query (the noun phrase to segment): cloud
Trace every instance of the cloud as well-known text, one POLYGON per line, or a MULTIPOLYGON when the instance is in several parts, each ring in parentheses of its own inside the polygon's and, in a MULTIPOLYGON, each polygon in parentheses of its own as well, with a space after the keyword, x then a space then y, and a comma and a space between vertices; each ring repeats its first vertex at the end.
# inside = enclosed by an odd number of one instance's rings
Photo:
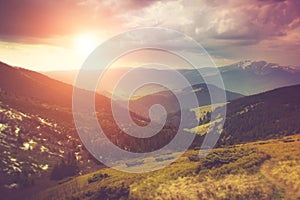
POLYGON ((82 32, 86 30, 95 30, 99 29, 112 30, 117 29, 122 21, 116 17, 118 13, 127 11, 133 9, 137 9, 150 4, 154 1, 123 0, 125 1, 106 0, 102 1, 98 0, 24 0, 0 0, 0 40, 9 41, 27 42, 31 43, 35 41, 40 42, 39 39, 43 39, 51 37, 62 36, 78 32, 82 32))
MULTIPOLYGON (((176 0, 178 1, 156 2, 139 10, 133 10, 121 16, 125 22, 125 26, 130 28, 148 26, 158 26, 171 28, 182 32, 194 38, 204 46, 209 52, 217 57, 224 56, 230 58, 237 57, 242 54, 237 51, 242 49, 245 51, 242 58, 247 56, 248 51, 248 57, 262 56, 256 55, 253 49, 258 48, 269 50, 266 44, 272 43, 273 45, 278 44, 277 55, 280 55, 281 49, 297 49, 292 46, 299 43, 300 39, 293 36, 296 32, 299 36, 300 18, 300 1, 296 0, 283 1, 275 0, 255 0, 251 1, 229 0, 222 1, 212 0, 200 0, 196 1, 182 0, 176 0)), ((271 57, 271 52, 266 51, 263 53, 267 58, 271 57)), ((291 58, 291 62, 295 63, 298 58, 291 58)))
POLYGON ((69 16, 74 16, 78 11, 75 4, 68 3, 67 1, 51 1, 25 0, 21 1, 15 0, 6 1, 4 0, 0 0, 0 28, 2 36, 11 37, 11 38, 20 36, 31 37, 48 37, 57 34, 67 33, 75 30, 75 21, 71 20, 69 16))
MULTIPOLYGON (((232 0, 199 0, 195 1, 185 0, 169 0, 165 1, 151 0, 39 0, 0 0, 0 40, 24 43, 45 43, 52 42, 51 38, 60 37, 65 37, 88 30, 96 30, 110 32, 106 35, 113 35, 133 28, 155 26, 170 28, 180 31, 195 39, 207 49, 213 56, 234 59, 241 59, 245 57, 259 57, 261 53, 268 58, 275 54, 281 58, 283 51, 291 52, 291 55, 299 54, 300 34, 300 0, 254 0, 250 1, 232 0)), ((153 36, 153 42, 163 42, 171 48, 185 47, 183 43, 171 37, 161 41, 158 36, 153 36)), ((297 56, 290 56, 291 63, 299 63, 297 56)))
POLYGON ((272 37, 278 37, 285 36, 291 30, 300 26, 300 2, 296 0, 286 1, 265 0, 253 1, 247 1, 232 0, 222 1, 222 4, 217 4, 221 1, 210 1, 204 0, 191 3, 192 1, 182 0, 180 1, 169 1, 166 3, 158 2, 146 8, 142 11, 133 11, 133 13, 126 15, 128 23, 127 25, 132 27, 151 26, 156 25, 163 26, 180 30, 197 37, 208 37, 223 40, 256 40, 257 42, 272 37))
POLYGON ((300 26, 300 2, 296 0, 285 1, 271 0, 256 0, 252 1, 228 0, 224 1, 208 0, 191 1, 187 0, 168 1, 144 0, 125 0, 121 1, 115 0, 41 0, 12 0, 8 1, 4 0, 0 0, 0 37, 5 40, 11 39, 15 41, 18 37, 37 38, 44 38, 70 34, 87 29, 99 29, 123 31, 135 27, 154 26, 158 26, 171 28, 182 31, 195 38, 201 40, 209 38, 217 40, 235 40, 235 45, 252 45, 266 39, 285 36, 292 30, 300 26))

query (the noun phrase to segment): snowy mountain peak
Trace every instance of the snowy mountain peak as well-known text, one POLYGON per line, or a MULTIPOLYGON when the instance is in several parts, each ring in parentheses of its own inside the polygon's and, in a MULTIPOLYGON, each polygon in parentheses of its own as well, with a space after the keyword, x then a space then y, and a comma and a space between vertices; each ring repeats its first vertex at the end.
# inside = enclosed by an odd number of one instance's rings
POLYGON ((299 67, 291 66, 281 66, 275 63, 269 63, 265 61, 256 61, 248 60, 244 60, 227 66, 221 67, 221 71, 224 72, 239 69, 250 71, 254 72, 255 74, 264 75, 268 74, 274 71, 275 70, 281 70, 290 73, 296 73, 300 72, 300 68, 299 67))

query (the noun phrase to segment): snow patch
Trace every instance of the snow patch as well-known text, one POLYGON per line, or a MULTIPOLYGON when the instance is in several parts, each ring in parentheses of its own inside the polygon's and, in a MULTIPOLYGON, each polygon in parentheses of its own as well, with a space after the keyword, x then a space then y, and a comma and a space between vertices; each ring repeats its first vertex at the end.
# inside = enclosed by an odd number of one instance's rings
POLYGON ((42 164, 38 166, 43 170, 48 170, 48 164, 42 165, 42 164))
POLYGON ((29 142, 25 142, 23 143, 23 147, 21 147, 21 149, 26 150, 32 150, 37 146, 37 142, 36 142, 31 139, 29 142))
POLYGON ((5 188, 10 189, 14 189, 18 188, 18 184, 14 183, 8 185, 4 185, 5 188))
POLYGON ((38 119, 41 123, 51 127, 56 127, 56 124, 54 124, 40 117, 38 117, 38 119))
POLYGON ((8 125, 0 123, 0 130, 1 132, 8 128, 8 125))
POLYGON ((41 146, 40 149, 41 152, 49 152, 49 149, 44 146, 41 146))
POLYGON ((22 116, 15 113, 9 110, 8 109, 5 113, 6 117, 7 116, 11 119, 16 119, 22 121, 23 117, 22 119, 22 116))
POLYGON ((16 127, 15 133, 17 137, 19 135, 20 129, 19 127, 16 127))

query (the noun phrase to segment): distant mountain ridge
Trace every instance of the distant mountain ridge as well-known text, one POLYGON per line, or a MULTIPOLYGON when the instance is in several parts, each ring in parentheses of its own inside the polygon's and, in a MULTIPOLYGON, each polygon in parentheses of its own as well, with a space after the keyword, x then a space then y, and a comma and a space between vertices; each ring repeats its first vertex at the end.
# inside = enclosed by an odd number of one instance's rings
POLYGON ((225 86, 228 90, 238 92, 245 95, 250 95, 259 93, 282 87, 300 84, 300 68, 289 66, 281 66, 277 64, 272 63, 268 63, 265 61, 252 61, 246 60, 230 65, 220 68, 220 70, 225 86))
MULTIPOLYGON (((0 63, 0 149, 5 155, 1 155, 0 168, 2 178, 0 182, 1 187, 0 192, 4 191, 14 195, 18 198, 23 195, 17 190, 8 189, 22 184, 23 179, 15 179, 20 176, 20 171, 29 166, 31 171, 24 171, 25 178, 38 177, 40 173, 49 175, 54 166, 61 158, 66 158, 70 155, 75 155, 80 169, 87 169, 87 167, 96 167, 92 157, 83 147, 74 127, 71 108, 73 87, 32 71, 14 67, 0 63)), ((218 142, 217 146, 236 144, 263 139, 275 138, 300 133, 300 84, 277 89, 259 94, 245 97, 236 93, 226 92, 232 100, 227 106, 227 114, 221 137, 218 142)), ((115 124, 110 109, 110 99, 100 95, 96 95, 96 107, 100 106, 96 113, 100 123, 108 134, 107 137, 115 144, 122 148, 132 152, 146 152, 153 151, 167 144, 174 136, 178 128, 173 125, 178 123, 170 123, 165 126, 160 133, 150 138, 138 140, 124 133, 122 129, 131 129, 125 124, 120 128, 115 124)), ((245 63, 245 67, 238 66, 222 73, 226 85, 229 79, 235 77, 234 83, 239 86, 249 82, 252 88, 257 83, 267 77, 276 83, 276 74, 280 78, 284 75, 284 79, 279 79, 280 83, 292 83, 280 81, 299 76, 298 72, 293 73, 274 66, 268 74, 255 73, 245 63), (247 80, 246 74, 250 76, 247 80)), ((173 110, 174 97, 164 91, 160 91, 153 96, 149 95, 149 105, 154 101, 163 102, 173 110)), ((183 94, 193 92, 200 96, 204 93, 207 98, 207 88, 202 82, 193 86, 193 90, 185 89, 177 92, 183 94)), ((188 110, 189 113, 176 113, 170 117, 170 121, 177 122, 176 118, 182 114, 188 120, 194 118, 193 111, 188 110)), ((139 125, 145 125, 149 122, 132 112, 131 112, 132 119, 139 125)), ((202 144, 203 136, 198 134, 192 147, 198 147, 202 144)), ((181 72, 186 76, 198 79, 192 71, 185 70, 181 72)), ((37 179, 37 185, 46 183, 48 177, 43 176, 43 180, 37 179)), ((145 99, 139 98, 135 100, 145 105, 145 99)), ((162 71, 162 76, 169 71, 162 71)), ((209 75, 209 68, 205 72, 209 75)), ((91 129, 88 133, 93 133, 91 129)))
MULTIPOLYGON (((222 77, 226 90, 245 95, 251 95, 282 87, 300 84, 300 67, 292 66, 281 66, 277 64, 264 61, 257 61, 245 60, 233 64, 220 67, 218 69, 222 77)), ((197 69, 201 72, 201 77, 198 72, 193 69, 183 69, 177 70, 193 85, 199 84, 205 82, 202 76, 214 78, 216 75, 216 69, 206 67, 197 69)), ((73 84, 77 74, 77 71, 62 71, 60 72, 44 72, 44 74, 56 79, 73 84)), ((135 72, 135 77, 142 78, 143 74, 147 73, 147 76, 156 78, 159 77, 164 78, 168 75, 168 70, 163 70, 144 68, 146 69, 141 68, 135 72)), ((113 70, 119 73, 114 73, 107 79, 108 81, 117 80, 127 71, 123 69, 121 70, 115 69, 113 70)), ((174 88, 181 88, 174 79, 170 77, 170 82, 174 83, 174 88)), ((149 88, 149 94, 158 92, 162 90, 153 88, 149 88)), ((108 90, 102 94, 109 96, 108 90)), ((85 76, 93 72, 86 71, 85 76)))
POLYGON ((248 60, 244 60, 233 64, 221 67, 220 66, 220 71, 223 72, 239 69, 244 70, 253 71, 253 72, 258 74, 259 75, 264 75, 272 72, 272 70, 276 70, 275 69, 284 71, 290 73, 298 73, 300 72, 300 68, 293 66, 281 66, 275 63, 269 63, 265 61, 256 61, 248 60))
POLYGON ((4 63, 0 62, 0 73, 1 77, 0 82, 0 88, 5 91, 13 93, 17 96, 21 97, 21 96, 30 98, 34 98, 39 100, 43 102, 48 102, 62 106, 66 106, 71 107, 72 99, 71 101, 73 86, 65 84, 59 81, 50 78, 46 76, 33 71, 32 71, 17 67, 12 67, 4 63))
MULTIPOLYGON (((203 83, 194 85, 190 88, 184 88, 183 90, 179 90, 173 93, 170 91, 163 91, 151 94, 141 97, 137 99, 131 100, 130 105, 130 110, 144 117, 148 117, 148 110, 151 106, 155 104, 162 104, 169 114, 177 112, 181 110, 187 110, 192 109, 189 107, 185 108, 181 108, 177 99, 176 96, 181 97, 185 96, 189 96, 192 92, 195 94, 198 100, 198 106, 211 105, 211 99, 209 91, 211 91, 218 96, 223 94, 225 92, 227 100, 229 101, 243 97, 243 95, 236 93, 228 91, 224 91, 224 90, 213 85, 207 85, 203 83)), ((218 103, 225 103, 223 102, 215 102, 218 103)), ((220 99, 223 96, 219 96, 220 99)))

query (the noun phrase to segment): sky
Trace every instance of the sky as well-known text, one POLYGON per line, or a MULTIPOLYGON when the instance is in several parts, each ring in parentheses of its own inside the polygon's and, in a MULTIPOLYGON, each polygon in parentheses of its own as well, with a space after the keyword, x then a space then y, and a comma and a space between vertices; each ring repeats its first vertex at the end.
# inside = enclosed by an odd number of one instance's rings
MULTIPOLYGON (((300 66, 300 0, 253 0, 249 1, 233 0, 166 0, 162 1, 154 0, 27 0, 0 0, 0 61, 13 65, 39 71, 79 69, 92 50, 106 40, 125 31, 146 27, 160 27, 173 29, 183 33, 199 42, 207 51, 218 66, 229 64, 245 59, 258 60, 264 60, 284 65, 300 66)), ((128 66, 137 62, 138 58, 148 57, 146 56, 131 56, 125 63, 119 64, 128 66)), ((168 44, 173 43, 173 37, 162 40, 158 37, 156 42, 168 44)))

